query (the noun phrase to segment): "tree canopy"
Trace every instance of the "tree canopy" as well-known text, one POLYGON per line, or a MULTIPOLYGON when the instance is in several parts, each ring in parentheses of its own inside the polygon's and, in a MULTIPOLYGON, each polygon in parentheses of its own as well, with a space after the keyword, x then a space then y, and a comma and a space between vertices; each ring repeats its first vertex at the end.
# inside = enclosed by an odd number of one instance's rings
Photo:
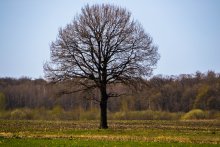
MULTIPOLYGON (((78 83, 87 89, 92 88, 96 88, 100 89, 101 101, 100 99, 101 115, 106 121, 106 115, 107 102, 109 95, 107 88, 108 84, 125 83, 134 79, 143 79, 150 75, 158 60, 159 56, 157 47, 153 44, 152 39, 145 31, 138 21, 133 20, 130 12, 123 8, 117 6, 106 4, 102 5, 93 5, 91 6, 87 5, 82 9, 81 14, 77 15, 71 23, 67 24, 65 28, 60 28, 57 39, 52 43, 50 48, 51 52, 51 62, 46 63, 44 67, 47 78, 52 81, 60 81, 77 79, 78 83)), ((99 126, 102 128, 107 128, 107 122, 99 126)))

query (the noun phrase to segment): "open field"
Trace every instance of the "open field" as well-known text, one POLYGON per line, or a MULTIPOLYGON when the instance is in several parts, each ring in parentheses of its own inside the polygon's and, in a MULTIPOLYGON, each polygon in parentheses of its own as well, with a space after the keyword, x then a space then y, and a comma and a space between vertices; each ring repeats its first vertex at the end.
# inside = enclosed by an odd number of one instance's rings
POLYGON ((0 146, 70 146, 138 146, 187 146, 219 146, 220 142, 220 121, 215 120, 177 121, 139 121, 109 121, 109 129, 103 130, 98 129, 98 121, 30 121, 0 120, 0 146))

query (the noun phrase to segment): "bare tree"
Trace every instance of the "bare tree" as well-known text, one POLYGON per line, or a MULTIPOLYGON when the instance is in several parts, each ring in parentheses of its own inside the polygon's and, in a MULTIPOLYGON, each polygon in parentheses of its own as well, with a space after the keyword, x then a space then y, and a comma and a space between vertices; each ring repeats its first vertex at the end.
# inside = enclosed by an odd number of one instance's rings
POLYGON ((127 82, 133 79, 143 79, 150 75, 159 58, 159 54, 157 52, 157 47, 153 45, 152 38, 148 35, 137 21, 132 20, 130 12, 123 8, 107 4, 101 5, 91 5, 93 6, 86 5, 82 10, 81 14, 77 15, 72 22, 65 27, 60 29, 56 41, 52 42, 50 49, 51 51, 51 62, 45 63, 44 68, 47 79, 54 81, 74 80, 81 84, 80 88, 84 87, 84 89, 97 88, 99 89, 101 98, 100 101, 101 117, 100 124, 100 128, 108 128, 107 121, 107 104, 108 98, 112 96, 107 89, 108 85, 123 82, 127 82))

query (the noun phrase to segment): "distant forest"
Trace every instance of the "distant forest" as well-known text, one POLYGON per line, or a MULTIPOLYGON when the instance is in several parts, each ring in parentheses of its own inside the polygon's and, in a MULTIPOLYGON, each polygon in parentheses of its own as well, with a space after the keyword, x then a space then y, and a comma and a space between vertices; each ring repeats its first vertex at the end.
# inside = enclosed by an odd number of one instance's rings
MULTIPOLYGON (((196 72, 195 74, 184 74, 177 76, 165 76, 157 75, 145 81, 145 86, 136 90, 124 85, 116 85, 111 88, 119 93, 124 93, 118 97, 113 97, 109 99, 108 107, 108 111, 115 112, 125 109, 133 111, 146 110, 177 112, 187 112, 193 109, 212 110, 220 110, 220 74, 209 70, 207 73, 196 72)), ((52 109, 56 106, 58 106, 65 110, 72 110, 77 109, 80 107, 85 110, 89 110, 93 108, 99 108, 98 103, 92 97, 99 97, 97 90, 80 92, 65 94, 59 93, 64 89, 68 89, 74 90, 74 82, 70 80, 67 85, 66 82, 62 82, 54 84, 49 83, 43 79, 37 79, 33 80, 29 78, 24 77, 19 79, 9 78, 0 78, 0 105, 1 109, 10 110, 21 108, 37 108, 52 109)))

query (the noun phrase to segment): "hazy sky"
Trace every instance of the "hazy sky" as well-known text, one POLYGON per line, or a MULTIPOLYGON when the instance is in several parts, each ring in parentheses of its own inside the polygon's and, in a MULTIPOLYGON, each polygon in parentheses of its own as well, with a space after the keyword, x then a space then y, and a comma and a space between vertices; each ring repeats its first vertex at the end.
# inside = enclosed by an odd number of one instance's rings
POLYGON ((159 74, 167 75, 190 74, 198 71, 205 72, 209 70, 220 72, 220 0, 115 0, 111 1, 97 0, 31 0, 0 0, 0 77, 17 77, 26 76, 34 78, 44 77, 43 70, 43 63, 49 59, 50 55, 50 51, 49 47, 51 42, 55 40, 58 33, 58 28, 63 27, 72 20, 77 13, 80 13, 82 7, 86 4, 99 4, 106 3, 118 5, 126 8, 131 11, 133 17, 141 23, 145 29, 154 39, 154 43, 158 45, 161 58, 158 63, 157 67, 154 71, 154 75, 159 74))

